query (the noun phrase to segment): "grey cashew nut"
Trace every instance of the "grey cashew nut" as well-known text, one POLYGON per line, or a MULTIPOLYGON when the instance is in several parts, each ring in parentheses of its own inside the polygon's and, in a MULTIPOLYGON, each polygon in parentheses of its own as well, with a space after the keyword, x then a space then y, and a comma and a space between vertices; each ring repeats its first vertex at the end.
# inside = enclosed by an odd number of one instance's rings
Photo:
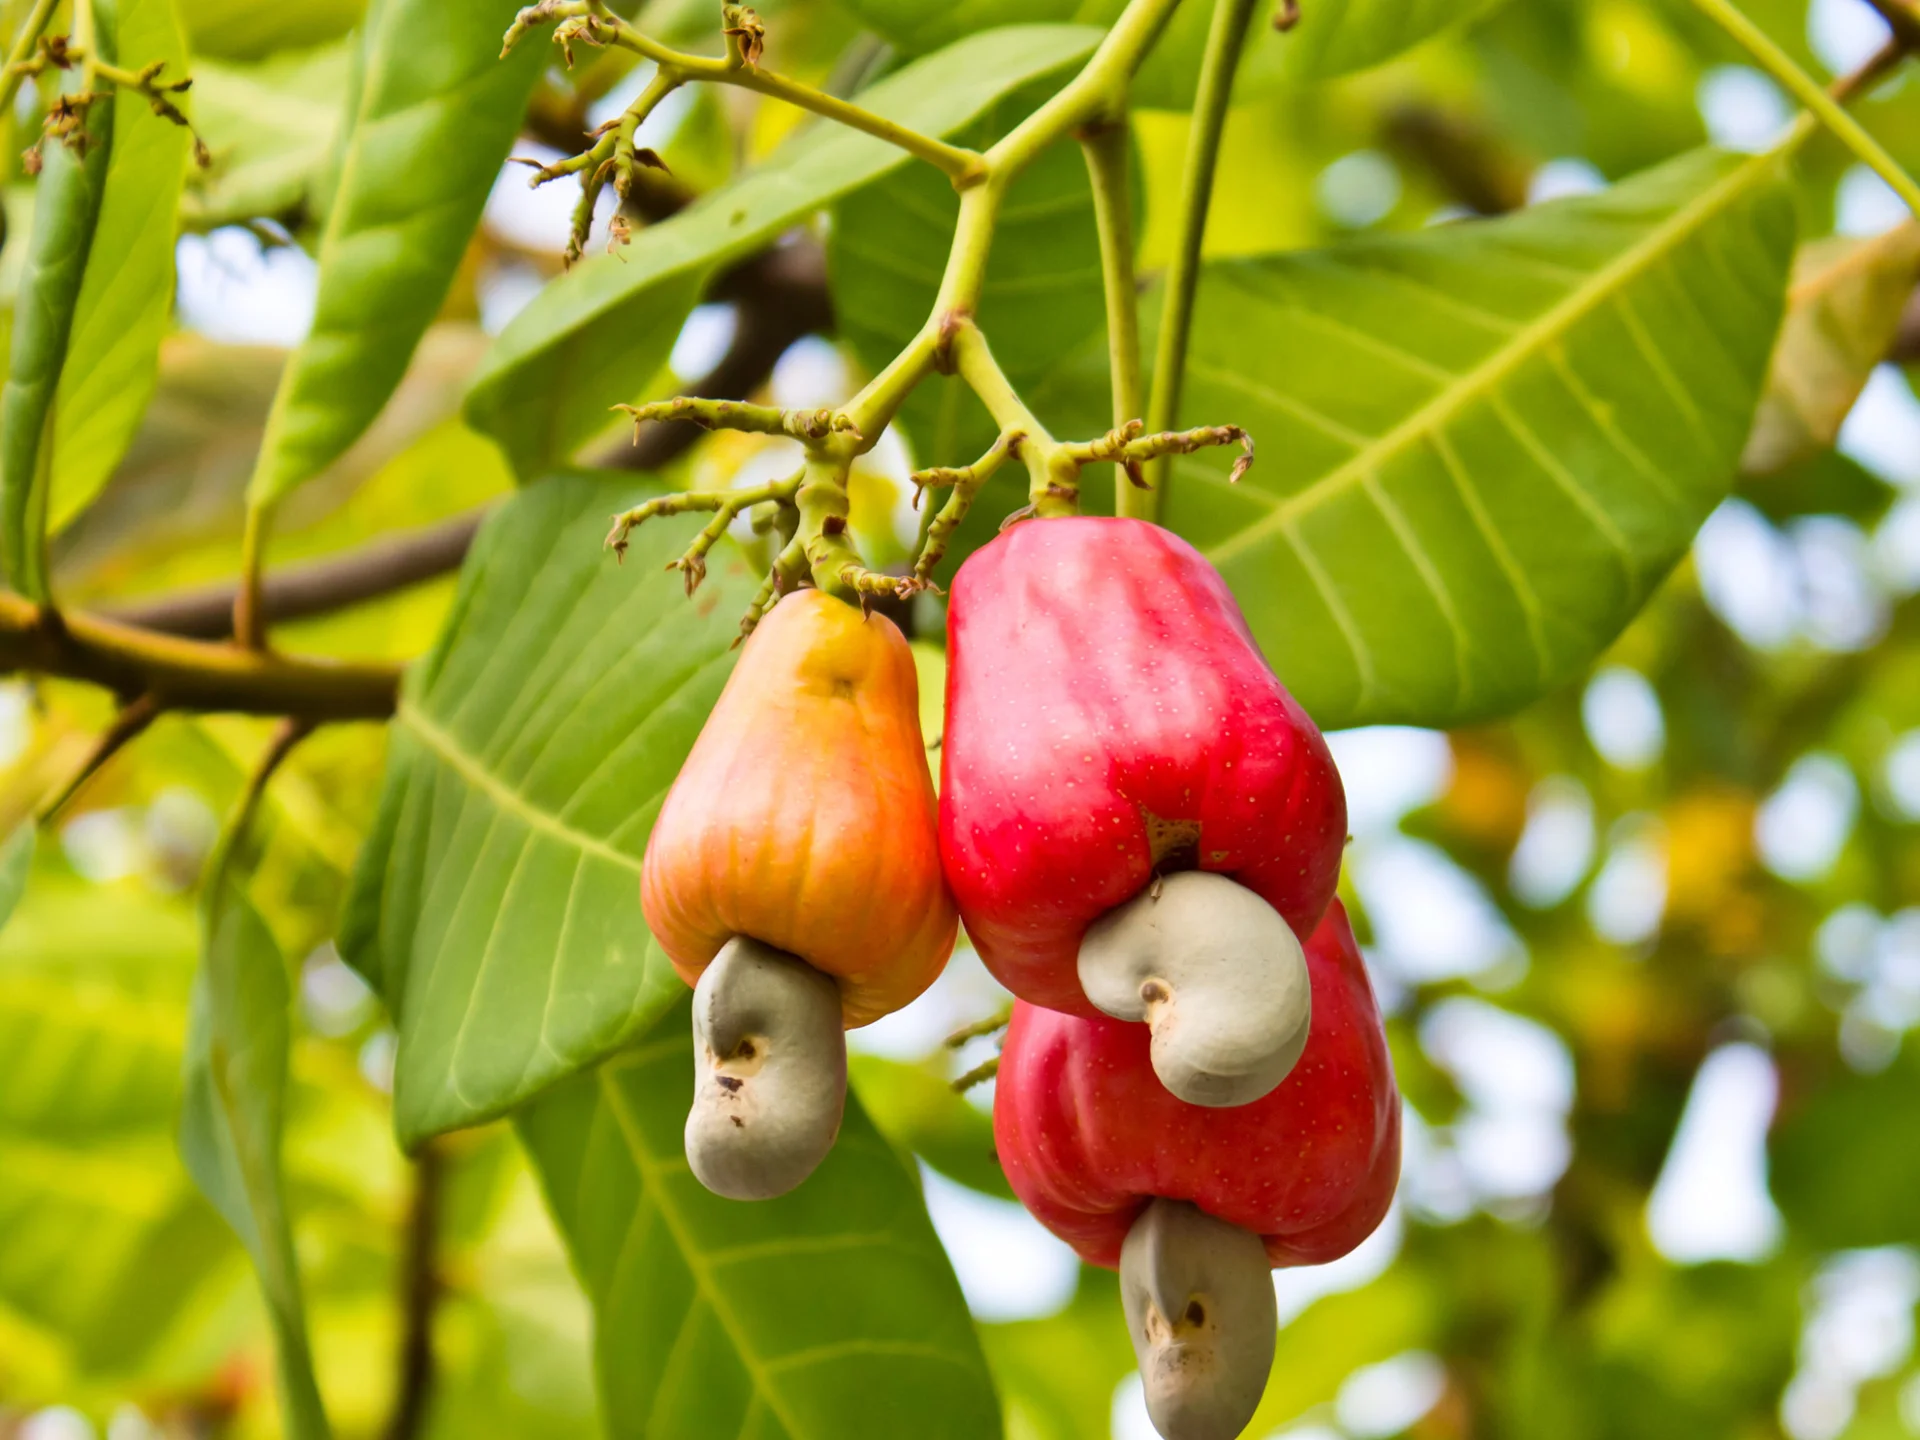
POLYGON ((1120 1272, 1123 1305, 1153 1425, 1166 1440, 1233 1440, 1252 1419, 1264 1392, 1274 1357, 1278 1315, 1269 1262, 1260 1236, 1207 1214, 1188 1202, 1156 1198, 1134 1224, 1122 1248, 1120 1272))
POLYGON ((847 1082, 847 1060, 841 1000, 835 980, 794 956, 742 935, 731 939, 701 974, 693 997, 695 1092, 685 1129, 685 1152, 694 1175, 712 1193, 738 1200, 769 1199, 794 1189, 808 1177, 833 1146, 842 1120, 847 1082))
POLYGON ((1304 1050, 1311 1022, 1311 987, 1303 950, 1289 924, 1258 894, 1221 875, 1197 871, 1177 872, 1100 918, 1087 930, 1078 955, 1078 977, 1090 1003, 1115 1018, 1147 1022, 1152 1033, 1151 1056, 1155 1072, 1171 1094, 1196 1106, 1223 1107, 1247 1104, 1270 1092, 1291 1072, 1304 1050))

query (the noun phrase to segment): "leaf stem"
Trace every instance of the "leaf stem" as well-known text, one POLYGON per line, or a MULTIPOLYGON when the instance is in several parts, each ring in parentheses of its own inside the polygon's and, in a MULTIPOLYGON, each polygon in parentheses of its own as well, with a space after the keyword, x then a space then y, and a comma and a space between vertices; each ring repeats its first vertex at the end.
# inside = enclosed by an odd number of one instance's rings
MULTIPOLYGON (((1089 173, 1101 253, 1107 322, 1113 424, 1117 428, 1144 417, 1129 165, 1129 129, 1123 121, 1092 125, 1082 131, 1081 142, 1089 173)), ((1127 482, 1124 474, 1116 469, 1115 514, 1150 518, 1149 492, 1127 482)))
MULTIPOLYGON (((1216 0, 1205 50, 1188 145, 1180 205, 1179 238, 1167 277, 1151 395, 1145 416, 1148 430, 1170 430, 1178 421, 1207 220, 1233 82, 1255 6, 1255 0, 1216 0)), ((1170 471, 1171 458, 1156 461, 1151 476, 1152 489, 1138 498, 1140 518, 1155 519, 1170 471)))
POLYGON ((1809 75, 1759 27, 1729 0, 1692 0, 1695 6, 1718 24, 1852 152, 1885 180, 1916 215, 1920 215, 1920 185, 1824 87, 1809 75))
POLYGON ((44 825, 53 821, 77 796, 111 758, 148 728, 161 712, 157 697, 147 692, 122 707, 100 736, 78 769, 39 813, 38 822, 44 825))

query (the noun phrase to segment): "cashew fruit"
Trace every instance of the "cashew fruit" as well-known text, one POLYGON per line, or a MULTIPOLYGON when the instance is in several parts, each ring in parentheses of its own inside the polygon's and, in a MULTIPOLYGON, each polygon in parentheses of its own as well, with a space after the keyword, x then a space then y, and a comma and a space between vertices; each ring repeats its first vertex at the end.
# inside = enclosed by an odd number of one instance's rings
POLYGON ((1130 1229, 1156 1198, 1188 1201, 1210 1216, 1258 1235, 1273 1266, 1325 1263, 1351 1250, 1378 1225, 1391 1200, 1399 1168, 1400 1104, 1379 1012, 1343 909, 1336 900, 1304 949, 1313 992, 1312 1025, 1300 1063, 1275 1090, 1253 1103, 1226 1109, 1196 1107, 1167 1092, 1152 1069, 1146 1028, 1108 1018, 1067 1015, 1016 1002, 997 1074, 994 1113, 996 1149, 1011 1186, 1030 1211, 1089 1262, 1116 1269, 1130 1229))
POLYGON ((641 890, 646 923, 689 986, 732 938, 743 935, 799 958, 837 982, 847 1028, 869 1023, 913 1000, 936 978, 953 947, 958 919, 939 864, 933 790, 919 725, 916 670, 907 644, 894 624, 812 588, 782 598, 755 630, 660 812, 645 854, 641 890))
POLYGON ((1224 581, 1191 545, 1157 526, 1138 520, 1085 517, 1024 521, 975 553, 957 573, 950 596, 947 709, 940 805, 941 852, 966 928, 987 966, 1017 997, 1079 1017, 1102 1013, 1082 989, 1077 960, 1088 926, 1141 893, 1156 875, 1190 868, 1224 875, 1266 901, 1304 941, 1333 896, 1346 832, 1345 795, 1324 740, 1263 659, 1224 581))

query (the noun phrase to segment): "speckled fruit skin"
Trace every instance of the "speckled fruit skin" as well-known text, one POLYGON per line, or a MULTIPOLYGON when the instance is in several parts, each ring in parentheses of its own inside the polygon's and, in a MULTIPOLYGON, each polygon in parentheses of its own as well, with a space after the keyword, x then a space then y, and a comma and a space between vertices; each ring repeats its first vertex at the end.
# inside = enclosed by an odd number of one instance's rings
POLYGON ((1096 1015, 1077 982, 1076 953, 1088 924, 1142 890, 1158 864, 1220 872, 1260 894, 1306 939, 1333 896, 1346 832, 1345 795, 1324 739, 1265 662, 1222 578, 1190 544, 1147 521, 1087 517, 1022 522, 969 558, 954 578, 949 607, 949 663, 940 811, 941 853, 969 935, 992 972, 1020 998, 1066 1013, 1096 1015))
POLYGON ((995 1147, 1013 1189, 1032 1214, 1091 1263, 1117 1269, 1122 1244, 1136 1218, 1154 1196, 1188 1200, 1217 1217, 1259 1234, 1275 1267, 1324 1263, 1349 1252, 1374 1230, 1388 1209, 1400 1168, 1400 1104, 1380 1015, 1344 911, 1336 900, 1305 947, 1313 991, 1313 1019, 1303 1060, 1274 1092, 1242 1107, 1211 1109, 1189 1105, 1166 1092, 1151 1068, 1147 1027, 1108 1019, 1075 1017, 1016 1002, 997 1077, 994 1110, 995 1147))
POLYGON ((661 810, 646 851, 640 890, 647 924, 689 986, 732 935, 743 934, 800 957, 839 982, 847 1027, 866 1024, 907 1004, 935 979, 952 950, 958 919, 939 864, 933 789, 919 723, 917 677, 909 646, 892 622, 808 588, 783 598, 755 630, 661 810))

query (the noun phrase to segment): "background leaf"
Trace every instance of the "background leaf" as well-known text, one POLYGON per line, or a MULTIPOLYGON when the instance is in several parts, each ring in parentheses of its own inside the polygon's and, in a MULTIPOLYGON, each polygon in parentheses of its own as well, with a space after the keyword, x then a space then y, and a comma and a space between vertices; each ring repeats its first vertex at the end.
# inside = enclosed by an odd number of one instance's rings
POLYGON ((261 5, 255 0, 179 0, 180 14, 196 55, 239 61, 259 59, 275 51, 312 46, 342 37, 358 23, 367 8, 367 0, 278 0, 272 5, 261 5))
POLYGON ((702 523, 696 516, 641 527, 622 566, 601 548, 608 515, 635 496, 588 479, 547 481, 518 495, 488 522, 471 555, 449 625, 434 653, 411 674, 392 738, 388 777, 374 834, 362 855, 341 936, 342 953, 383 992, 400 1034, 395 1086, 396 1124, 404 1144, 497 1114, 645 1030, 684 989, 648 933, 637 901, 640 863, 656 812, 731 668, 739 620, 757 582, 724 541, 699 596, 684 600, 680 577, 662 569, 702 523))
MULTIPOLYGON (((1584 667, 1638 610, 1731 484, 1781 312, 1795 223, 1776 160, 1699 152, 1593 197, 1536 207, 1507 219, 1459 224, 1297 255, 1218 263, 1207 269, 1197 310, 1182 423, 1241 423, 1256 437, 1262 458, 1239 486, 1225 484, 1226 459, 1211 454, 1176 461, 1160 518, 1199 547, 1230 582, 1270 662, 1326 729, 1389 721, 1444 726, 1514 710, 1584 667)), ((1104 428, 1104 357, 1096 341, 1063 408, 1086 433, 1104 428)))
MULTIPOLYGON (((117 89, 113 99, 113 140, 85 273, 75 305, 68 348, 54 402, 48 528, 56 534, 93 500, 124 456, 156 387, 161 341, 171 327, 177 207, 191 147, 190 131, 155 114, 139 94, 117 89)), ((188 77, 186 49, 170 0, 115 0, 115 44, 123 65, 135 70, 164 61, 163 84, 188 77)), ((191 96, 176 97, 191 115, 191 96)))
MULTIPOLYGON (((816 124, 764 165, 663 223, 643 229, 618 257, 590 257, 547 286, 505 330, 469 393, 467 418, 502 443, 524 476, 563 460, 609 426, 611 404, 636 399, 665 362, 683 321, 707 279, 722 267, 765 246, 793 225, 858 188, 915 162, 889 144, 858 133, 816 124)), ((889 76, 859 96, 863 106, 932 135, 947 136, 976 118, 998 99, 1089 54, 1100 35, 1086 27, 1028 26, 975 37, 889 76)))
POLYGON ((143 903, 125 893, 102 905, 99 895, 58 880, 35 890, 0 940, 0 1055, 6 1055, 7 1083, 0 1087, 0 1232, 0 1302, 53 1328, 68 1340, 75 1365, 86 1371, 125 1368, 151 1349, 192 1295, 234 1253, 231 1237, 183 1172, 168 1136, 178 1099, 181 1041, 195 942, 184 907, 143 903))
POLYGON ((192 173, 182 205, 184 220, 198 229, 258 217, 292 218, 296 223, 317 216, 319 192, 333 164, 346 116, 340 101, 351 59, 347 46, 343 43, 245 66, 197 59, 194 65, 194 119, 213 159, 210 169, 192 173))
POLYGON ((1920 1060, 1909 1049, 1897 1062, 1878 1074, 1839 1073, 1807 1102, 1784 1111, 1769 1140, 1770 1183, 1776 1201, 1792 1229, 1820 1248, 1845 1249, 1920 1242, 1920 1215, 1904 1199, 1920 1181, 1920 1155, 1892 1139, 1920 1124, 1920 1060))
POLYGON ((480 0, 450 8, 431 0, 389 0, 376 11, 364 48, 364 67, 340 176, 319 253, 321 275, 313 328, 285 371, 249 491, 252 504, 271 504, 333 462, 372 422, 398 383, 441 303, 517 131, 527 98, 545 63, 541 46, 526 44, 502 61, 499 40, 519 7, 513 0, 480 0))
POLYGON ((203 898, 204 952, 194 991, 185 1062, 185 1095, 180 1124, 180 1151, 197 1184, 231 1225, 253 1257, 275 1333, 287 1430, 297 1440, 322 1440, 331 1433, 315 1379, 281 1159, 291 1035, 291 992, 285 964, 268 928, 226 868, 224 845, 212 861, 213 891, 203 898))
POLYGON ((940 1173, 974 1189, 1006 1199, 1015 1198, 996 1157, 990 1114, 954 1091, 944 1067, 934 1062, 915 1064, 857 1052, 849 1057, 849 1081, 879 1131, 902 1150, 919 1156, 940 1173))
POLYGON ((1796 262, 1786 317, 1774 354, 1752 433, 1742 458, 1742 469, 1749 474, 1773 474, 1830 449, 1874 368, 1886 357, 1899 330, 1904 303, 1920 277, 1920 221, 1909 221, 1869 240, 1835 239, 1806 247, 1796 262))
POLYGON ((681 1137, 694 1086, 688 1005, 673 1005, 643 1045, 559 1086, 527 1107, 517 1121, 596 1310, 595 1351, 604 1412, 611 1437, 739 1435, 759 1440, 842 1440, 851 1434, 969 1440, 1001 1434, 997 1401, 957 1283, 933 1233, 913 1177, 851 1096, 836 1148, 800 1189, 772 1201, 741 1204, 711 1196, 686 1169, 681 1137))
POLYGON ((31 822, 22 822, 0 847, 0 930, 10 920, 25 891, 36 846, 37 827, 31 822))

